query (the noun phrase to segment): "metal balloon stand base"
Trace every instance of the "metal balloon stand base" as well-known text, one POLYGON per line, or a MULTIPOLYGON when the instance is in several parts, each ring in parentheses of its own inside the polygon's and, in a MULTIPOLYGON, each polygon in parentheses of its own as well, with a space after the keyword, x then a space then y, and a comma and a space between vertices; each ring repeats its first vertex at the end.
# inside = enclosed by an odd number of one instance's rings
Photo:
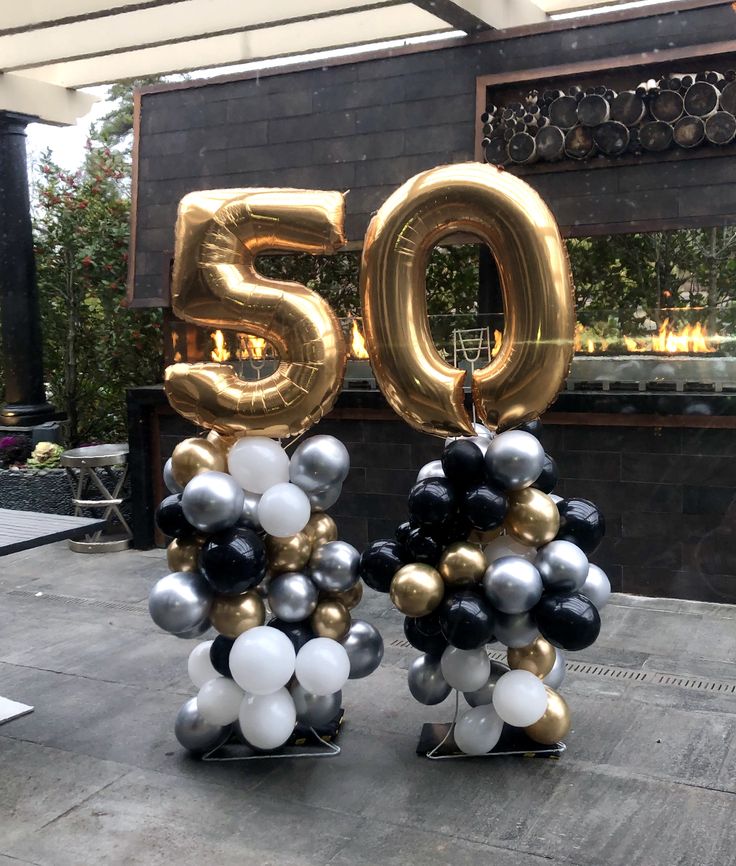
POLYGON ((456 691, 455 702, 455 713, 452 723, 424 723, 416 749, 417 754, 432 760, 440 760, 470 758, 489 758, 503 756, 518 756, 530 758, 545 758, 558 759, 566 749, 566 745, 561 742, 551 745, 542 745, 533 740, 521 729, 505 724, 498 742, 491 751, 482 755, 468 755, 457 748, 452 734, 459 715, 459 695, 456 691))
POLYGON ((317 729, 298 725, 293 735, 285 745, 274 751, 268 752, 257 749, 242 741, 230 741, 203 755, 201 760, 209 762, 228 762, 272 759, 321 758, 335 757, 341 753, 341 749, 334 741, 339 734, 344 716, 344 710, 340 709, 335 718, 329 723, 317 729))

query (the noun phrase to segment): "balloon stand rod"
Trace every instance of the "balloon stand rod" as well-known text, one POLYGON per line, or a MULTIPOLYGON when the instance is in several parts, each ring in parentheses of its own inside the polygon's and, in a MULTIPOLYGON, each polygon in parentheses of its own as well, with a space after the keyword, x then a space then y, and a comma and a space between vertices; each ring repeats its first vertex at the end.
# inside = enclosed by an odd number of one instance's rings
POLYGON ((432 760, 448 760, 474 758, 490 758, 502 756, 518 756, 534 758, 559 758, 566 749, 565 743, 559 742, 550 746, 544 746, 534 742, 521 730, 506 725, 497 745, 488 753, 481 755, 469 755, 458 750, 452 739, 452 733, 460 713, 459 702, 459 692, 455 691, 455 710, 453 720, 448 723, 426 723, 423 727, 416 750, 418 754, 432 760))
POLYGON ((309 748, 306 743, 302 746, 292 743, 288 747, 299 751, 279 751, 268 753, 260 753, 252 752, 246 744, 227 743, 203 755, 201 761, 212 762, 239 762, 255 760, 266 760, 312 758, 324 758, 335 757, 341 753, 341 747, 321 737, 312 727, 309 731, 317 742, 326 748, 318 751, 305 750, 309 748), (234 746, 239 750, 248 750, 249 754, 226 754, 234 746))

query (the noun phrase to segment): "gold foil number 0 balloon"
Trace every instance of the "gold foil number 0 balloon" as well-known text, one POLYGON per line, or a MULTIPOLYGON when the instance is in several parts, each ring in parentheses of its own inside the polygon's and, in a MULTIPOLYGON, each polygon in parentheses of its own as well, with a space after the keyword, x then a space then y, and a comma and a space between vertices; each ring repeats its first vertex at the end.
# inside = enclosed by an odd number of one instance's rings
POLYGON ((426 299, 426 267, 433 246, 448 235, 470 233, 489 246, 497 262, 504 301, 505 323, 501 350, 489 365, 473 372, 473 399, 480 418, 492 427, 505 428, 539 416, 555 398, 569 370, 573 352, 574 302, 568 259, 555 219, 538 194, 525 182, 493 166, 469 163, 439 167, 414 176, 386 200, 370 223, 364 244, 361 272, 361 290, 366 342, 377 382, 393 409, 415 428, 439 436, 474 433, 463 396, 464 373, 445 362, 436 349, 429 330, 426 299))
POLYGON ((341 387, 346 360, 346 347, 341 327, 329 305, 315 293, 298 283, 267 279, 256 271, 255 258, 265 252, 326 254, 334 252, 344 244, 344 198, 339 192, 278 189, 227 189, 191 193, 181 201, 177 220, 174 270, 172 282, 172 307, 180 318, 198 325, 242 330, 265 339, 273 345, 281 361, 273 374, 259 381, 242 381, 231 367, 214 363, 172 365, 166 370, 165 389, 172 407, 189 420, 224 435, 253 434, 275 437, 299 434, 316 422, 332 407, 341 387))

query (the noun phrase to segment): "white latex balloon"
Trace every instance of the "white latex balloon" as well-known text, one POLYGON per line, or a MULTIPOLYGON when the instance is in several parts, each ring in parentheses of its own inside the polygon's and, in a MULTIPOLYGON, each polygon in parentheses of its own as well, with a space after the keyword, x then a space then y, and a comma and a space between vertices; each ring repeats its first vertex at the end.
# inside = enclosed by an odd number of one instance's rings
POLYGON ((228 454, 228 470, 243 489, 252 493, 261 494, 272 486, 289 480, 289 457, 277 441, 265 437, 246 437, 239 440, 233 445, 228 454))
POLYGON ((451 687, 464 692, 472 692, 482 687, 488 680, 490 673, 490 661, 485 649, 463 650, 449 645, 444 651, 441 660, 441 670, 445 680, 451 687))
POLYGON ((269 695, 259 695, 247 694, 242 701, 240 708, 239 719, 243 735, 250 744, 258 748, 268 750, 277 748, 285 743, 293 732, 296 722, 296 709, 293 699, 286 688, 282 688, 269 695))
POLYGON ((525 727, 538 721, 545 713, 547 706, 547 693, 543 682, 529 671, 521 670, 511 670, 499 679, 493 691, 493 706, 500 718, 512 726, 525 727))
POLYGON ((229 661, 231 672, 235 681, 244 691, 258 695, 270 694, 285 686, 294 672, 296 655, 292 642, 283 632, 268 626, 259 626, 248 630, 237 638, 230 651, 229 661))
POLYGON ((492 706, 484 705, 469 709, 462 714, 456 723, 453 734, 456 745, 464 753, 470 755, 480 755, 488 753, 497 743, 501 735, 504 724, 492 706))
POLYGON ((533 562, 537 555, 537 550, 533 547, 525 545, 508 535, 501 535, 489 542, 484 549, 484 554, 489 565, 502 557, 513 556, 520 556, 533 562))
POLYGON ((231 724, 237 720, 244 693, 234 681, 224 677, 217 677, 205 683, 200 690, 197 697, 197 707, 203 718, 211 724, 224 725, 231 724))
POLYGON ((212 640, 198 643, 190 654, 188 661, 188 674, 194 686, 200 688, 207 682, 220 676, 211 664, 210 657, 210 648, 213 642, 212 640))
POLYGON ((350 662, 348 654, 341 644, 329 638, 319 637, 308 641, 299 651, 296 657, 295 673, 298 681, 306 691, 322 696, 331 694, 341 689, 348 680, 350 672, 350 662))
POLYGON ((258 507, 258 518, 263 529, 269 534, 276 537, 286 537, 294 535, 304 529, 311 515, 311 508, 308 496, 296 485, 288 482, 277 484, 267 490, 261 497, 258 507))

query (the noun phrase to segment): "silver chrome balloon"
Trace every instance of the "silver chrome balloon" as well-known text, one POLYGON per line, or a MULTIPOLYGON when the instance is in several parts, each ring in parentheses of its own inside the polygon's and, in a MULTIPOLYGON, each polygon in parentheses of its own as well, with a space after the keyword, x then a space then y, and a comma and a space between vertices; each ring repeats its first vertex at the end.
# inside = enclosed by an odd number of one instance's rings
POLYGON ((475 431, 475 438, 483 438, 489 441, 494 438, 496 434, 493 432, 486 426, 478 422, 474 422, 473 427, 475 431))
POLYGON ((507 647, 516 648, 527 646, 539 636, 539 632, 529 613, 508 614, 497 612, 494 622, 494 633, 497 639, 507 647))
POLYGON ((342 483, 338 483, 317 492, 307 494, 312 511, 322 512, 328 509, 338 501, 342 491, 342 483))
POLYGON ((322 591, 341 592, 350 589, 358 581, 358 567, 360 556, 357 550, 351 545, 346 542, 337 540, 320 545, 312 554, 309 565, 310 575, 317 588, 322 591))
POLYGON ((540 599, 544 588, 539 571, 529 560, 519 556, 505 556, 496 560, 488 567, 483 578, 483 587, 487 597, 497 610, 507 614, 518 614, 530 610, 540 599))
POLYGON ((258 516, 258 506, 261 496, 258 494, 248 492, 244 492, 243 504, 240 517, 237 522, 238 526, 249 528, 257 532, 262 529, 258 516))
POLYGON ((184 488, 174 479, 172 468, 172 460, 170 457, 164 465, 163 476, 164 483, 167 489, 173 494, 182 493, 184 488))
POLYGON ((416 700, 425 705, 436 705, 445 700, 450 693, 451 688, 444 678, 441 669, 439 657, 435 657, 425 654, 415 659, 409 667, 408 676, 408 683, 411 694, 416 700))
POLYGON ((199 712, 196 697, 192 697, 182 705, 177 714, 174 731, 177 739, 184 748, 195 754, 202 754, 212 751, 222 745, 230 737, 234 725, 221 726, 212 724, 206 721, 199 712))
POLYGON ((607 576, 600 567, 590 562, 586 578, 579 591, 588 598, 599 611, 604 607, 610 598, 611 590, 610 582, 607 576))
POLYGON ((286 622, 299 622, 309 617, 317 607, 318 599, 318 591, 311 579, 302 573, 293 572, 274 576, 268 581, 268 603, 273 613, 277 618, 286 622))
POLYGON ((202 575, 197 572, 173 572, 159 580, 154 586, 149 597, 149 612, 154 622, 165 631, 174 634, 180 634, 197 629, 207 619, 213 600, 213 593, 211 587, 202 575))
POLYGON ((587 557, 581 549, 571 542, 563 540, 554 540, 539 549, 535 562, 545 587, 556 592, 572 592, 581 588, 587 578, 589 567, 587 557))
POLYGON ((444 478, 445 474, 442 465, 441 460, 433 460, 423 466, 418 472, 416 480, 417 483, 428 478, 444 478))
POLYGON ((381 634, 372 624, 363 620, 353 619, 347 635, 340 642, 346 651, 350 662, 350 679, 359 679, 367 676, 377 669, 381 662, 384 652, 384 646, 381 634))
POLYGON ((319 696, 307 691, 296 681, 289 689, 292 698, 296 707, 297 721, 304 725, 315 727, 326 724, 334 719, 340 709, 342 698, 342 692, 340 691, 323 696, 319 696))
POLYGON ((244 501, 244 492, 232 476, 222 472, 206 471, 197 475, 189 481, 182 495, 181 504, 184 515, 189 523, 201 532, 214 533, 233 526, 241 519, 244 501))
POLYGON ((543 679, 543 683, 551 689, 558 689, 562 684, 565 678, 566 669, 565 664, 565 659, 564 655, 560 649, 556 647, 556 653, 555 662, 551 670, 543 679))
POLYGON ((211 622, 206 617, 199 625, 187 631, 175 634, 174 636, 180 639, 194 639, 202 637, 211 627, 211 622))
POLYGON ((538 440, 532 435, 523 431, 511 430, 498 435, 492 440, 486 452, 485 459, 491 478, 510 490, 518 490, 529 486, 540 476, 544 463, 544 449, 538 440))
POLYGON ((479 689, 475 691, 463 693, 466 700, 471 707, 474 707, 491 704, 493 691, 496 683, 501 676, 509 671, 509 667, 503 663, 492 661, 490 663, 491 669, 488 681, 479 689))
POLYGON ((349 472, 350 462, 348 451, 342 442, 334 437, 327 435, 317 435, 302 442, 294 451, 291 458, 289 472, 290 481, 298 486, 308 494, 321 492, 327 488, 342 484, 349 472))

